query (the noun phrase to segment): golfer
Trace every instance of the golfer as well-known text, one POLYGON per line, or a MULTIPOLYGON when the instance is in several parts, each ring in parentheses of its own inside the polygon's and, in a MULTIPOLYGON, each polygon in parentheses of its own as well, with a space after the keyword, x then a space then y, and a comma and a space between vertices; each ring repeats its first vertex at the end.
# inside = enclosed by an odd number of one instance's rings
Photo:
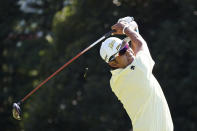
POLYGON ((117 31, 113 34, 124 35, 129 37, 131 41, 131 45, 130 45, 115 37, 111 37, 105 40, 102 44, 100 50, 100 54, 102 58, 111 68, 112 76, 110 80, 111 89, 122 103, 127 113, 132 121, 133 127, 133 131, 173 131, 173 124, 171 116, 168 105, 162 90, 158 82, 152 73, 154 62, 151 56, 147 45, 145 41, 142 37, 136 30, 138 30, 137 24, 135 21, 128 23, 125 21, 120 21, 112 26, 112 30, 117 31))

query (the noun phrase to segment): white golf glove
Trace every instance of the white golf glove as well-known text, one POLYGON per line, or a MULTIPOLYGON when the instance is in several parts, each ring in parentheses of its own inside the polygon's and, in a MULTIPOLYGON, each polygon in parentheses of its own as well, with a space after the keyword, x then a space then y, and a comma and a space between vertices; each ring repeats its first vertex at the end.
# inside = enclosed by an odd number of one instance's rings
POLYGON ((127 16, 128 17, 121 18, 118 20, 118 24, 120 22, 125 22, 127 24, 123 30, 123 34, 124 32, 124 30, 128 27, 129 27, 133 30, 134 30, 139 33, 138 26, 136 22, 135 22, 133 17, 127 16))
POLYGON ((135 18, 128 16, 127 17, 121 18, 118 20, 118 23, 122 21, 129 23, 135 20, 133 19, 135 18))

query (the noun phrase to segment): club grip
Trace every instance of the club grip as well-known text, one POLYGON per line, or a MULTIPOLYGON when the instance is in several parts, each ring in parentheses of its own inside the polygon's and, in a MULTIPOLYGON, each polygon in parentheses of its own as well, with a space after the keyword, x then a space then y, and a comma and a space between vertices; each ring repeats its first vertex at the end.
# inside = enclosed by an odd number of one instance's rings
POLYGON ((108 37, 114 32, 117 32, 114 30, 112 30, 110 31, 103 36, 108 37))

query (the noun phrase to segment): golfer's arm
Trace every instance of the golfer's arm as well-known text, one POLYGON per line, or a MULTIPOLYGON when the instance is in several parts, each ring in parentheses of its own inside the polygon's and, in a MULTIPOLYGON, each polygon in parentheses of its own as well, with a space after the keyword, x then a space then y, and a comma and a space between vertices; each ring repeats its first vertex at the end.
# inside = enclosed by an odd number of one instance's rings
POLYGON ((131 39, 132 43, 132 48, 134 52, 135 56, 140 50, 145 50, 146 45, 147 46, 145 41, 140 34, 133 30, 132 29, 126 28, 125 30, 125 34, 131 39))

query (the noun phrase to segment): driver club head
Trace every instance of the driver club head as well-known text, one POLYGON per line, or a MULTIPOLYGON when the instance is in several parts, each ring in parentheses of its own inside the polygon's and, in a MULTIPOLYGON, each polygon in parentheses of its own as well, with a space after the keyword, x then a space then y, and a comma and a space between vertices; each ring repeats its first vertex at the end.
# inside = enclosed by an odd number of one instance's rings
POLYGON ((22 103, 19 102, 17 103, 13 103, 13 107, 12 112, 14 118, 18 120, 21 120, 21 113, 20 104, 22 103))

